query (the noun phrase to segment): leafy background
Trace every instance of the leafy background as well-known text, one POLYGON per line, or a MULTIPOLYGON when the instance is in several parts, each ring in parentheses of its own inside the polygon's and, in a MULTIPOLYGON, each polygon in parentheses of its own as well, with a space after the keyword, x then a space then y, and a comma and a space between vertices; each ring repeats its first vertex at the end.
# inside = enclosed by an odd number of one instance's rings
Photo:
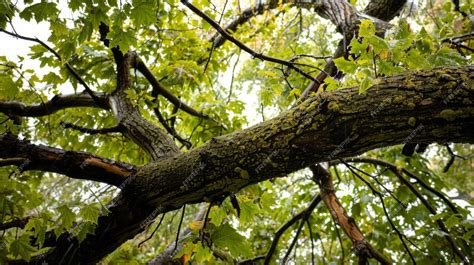
MULTIPOLYGON (((98 26, 102 20, 110 26, 111 45, 118 45, 123 52, 133 48, 146 62, 165 87, 193 107, 208 114, 219 123, 193 117, 181 111, 174 113, 173 106, 160 97, 156 104, 150 94, 151 88, 141 74, 133 73, 133 86, 127 93, 147 119, 160 125, 150 109, 158 103, 166 120, 175 117, 177 133, 188 138, 195 148, 216 136, 233 132, 273 117, 293 104, 309 83, 307 79, 278 65, 253 58, 229 42, 214 50, 208 39, 216 33, 208 24, 190 12, 176 0, 90 1, 46 1, 0 2, 0 27, 22 33, 25 29, 14 25, 34 25, 38 23, 48 29, 35 35, 50 44, 62 56, 60 61, 41 46, 29 44, 29 53, 16 56, 14 52, 2 49, 0 56, 0 100, 17 100, 26 104, 43 102, 60 93, 81 92, 81 87, 63 66, 66 61, 75 67, 83 78, 96 91, 111 92, 115 86, 113 55, 99 40, 98 26)), ((370 151, 367 155, 386 160, 412 171, 433 187, 453 197, 464 194, 472 199, 456 200, 461 213, 452 215, 437 197, 426 192, 427 200, 441 213, 433 217, 409 190, 390 173, 367 165, 358 165, 363 171, 377 176, 378 181, 393 192, 391 197, 386 191, 384 199, 395 224, 415 244, 410 246, 419 263, 447 263, 452 257, 447 244, 434 221, 442 218, 455 237, 473 243, 472 197, 474 188, 472 146, 459 144, 450 146, 462 159, 456 159, 447 174, 442 170, 451 158, 445 146, 431 145, 425 153, 407 157, 401 155, 401 145, 370 151), (400 205, 393 197, 404 203, 406 208, 400 205)), ((369 87, 383 77, 407 71, 446 65, 472 64, 473 57, 455 49, 442 40, 472 31, 471 22, 455 10, 451 1, 414 1, 392 22, 393 26, 384 39, 376 36, 373 23, 365 19, 360 26, 361 41, 353 39, 350 43, 357 59, 336 59, 336 66, 347 75, 341 80, 325 79, 329 90, 358 85, 361 93, 370 93, 369 87)), ((88 233, 92 233, 100 212, 106 211, 105 206, 118 192, 115 188, 92 182, 75 180, 55 174, 31 171, 21 173, 13 167, 0 167, 0 222, 31 215, 25 229, 12 229, 1 233, 0 258, 28 258, 47 250, 43 245, 45 232, 53 228, 58 235, 67 229, 82 238, 88 233), (29 239, 33 234, 38 240, 33 245, 29 239)), ((241 209, 240 218, 228 200, 211 209, 206 229, 211 233, 214 247, 228 252, 232 258, 243 259, 265 254, 277 229, 305 207, 318 190, 311 179, 311 172, 304 170, 279 179, 263 182, 240 191, 237 196, 241 209)), ((299 54, 331 56, 341 36, 330 24, 310 10, 280 4, 276 9, 255 17, 232 34, 256 51, 279 58, 290 59, 299 54)), ((114 135, 91 136, 61 127, 59 122, 64 121, 90 128, 112 127, 115 121, 110 112, 90 108, 62 110, 49 116, 24 119, 19 126, 0 113, 0 134, 9 131, 36 142, 65 149, 91 152, 101 156, 139 165, 149 162, 146 154, 125 137, 114 135)), ((331 167, 331 172, 337 176, 337 194, 342 204, 374 246, 387 251, 392 259, 398 263, 409 262, 409 258, 383 212, 379 198, 344 165, 331 167)), ((313 230, 303 229, 291 258, 298 264, 310 263, 312 240, 317 263, 336 263, 353 261, 352 243, 335 224, 325 206, 318 206, 309 219, 313 230)), ((156 227, 157 221, 145 232, 124 244, 105 259, 104 264, 140 264, 154 257, 174 241, 179 219, 178 211, 166 215, 156 235, 138 247, 156 227)), ((196 0, 194 4, 222 25, 229 23, 239 12, 238 3, 243 8, 256 4, 248 1, 208 1, 196 0)), ((198 263, 227 263, 215 259, 210 250, 199 243, 189 241, 177 256, 198 263)), ((315 75, 325 64, 327 60, 301 56, 297 61, 308 65, 301 68, 315 75)), ((191 221, 200 208, 194 205, 187 208, 184 224, 197 234, 202 224, 191 221)), ((278 246, 278 256, 282 258, 296 231, 296 227, 283 235, 278 246)), ((464 0, 460 5, 462 12, 472 12, 471 1, 464 0)), ((368 1, 350 1, 361 11, 368 1)), ((383 187, 367 176, 363 177, 381 192, 383 187)), ((3 41, 15 41, 2 36, 3 41)))

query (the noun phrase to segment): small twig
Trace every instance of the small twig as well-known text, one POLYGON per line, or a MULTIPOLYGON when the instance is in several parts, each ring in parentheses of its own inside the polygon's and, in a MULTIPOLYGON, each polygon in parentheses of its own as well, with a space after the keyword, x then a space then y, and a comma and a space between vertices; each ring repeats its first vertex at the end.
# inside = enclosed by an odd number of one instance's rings
POLYGON ((160 226, 166 214, 164 213, 161 218, 158 224, 149 237, 142 241, 138 244, 138 248, 140 248, 141 245, 147 241, 151 239, 160 226))
POLYGON ((374 195, 378 196, 382 204, 382 206, 384 213, 388 220, 390 225, 392 228, 397 234, 404 248, 408 253, 413 263, 413 264, 417 264, 410 250, 404 240, 404 236, 406 238, 396 227, 388 213, 385 204, 383 197, 383 195, 378 191, 368 182, 361 176, 353 170, 353 166, 350 165, 344 162, 344 165, 350 170, 352 174, 356 176, 367 185, 367 187, 371 190, 374 195))
POLYGON ((266 255, 265 254, 265 259, 264 264, 268 265, 269 263, 270 265, 271 258, 275 251, 279 240, 283 233, 299 220, 301 219, 305 219, 309 218, 309 217, 312 212, 321 201, 321 197, 318 193, 318 195, 314 197, 309 206, 296 215, 287 222, 280 227, 275 234, 275 236, 269 249, 266 255))
POLYGON ((205 237, 204 233, 205 233, 204 231, 207 224, 208 217, 211 209, 213 205, 213 203, 210 203, 206 212, 204 219, 203 225, 201 231, 201 244, 204 245, 204 241, 205 237))
POLYGON ((305 223, 306 220, 301 220, 300 224, 297 230, 296 234, 293 239, 292 243, 291 243, 289 248, 288 249, 286 254, 283 259, 283 264, 286 264, 287 260, 289 256, 292 251, 292 250, 295 245, 305 223))
MULTIPOLYGON (((417 197, 429 212, 433 215, 437 214, 436 210, 428 201, 401 173, 401 172, 405 173, 407 171, 400 170, 394 165, 385 161, 381 160, 374 159, 368 158, 352 158, 350 159, 346 159, 346 161, 369 163, 388 167, 397 177, 404 185, 408 187, 413 194, 417 197)), ((440 229, 446 234, 444 236, 451 246, 454 252, 463 262, 467 264, 469 263, 467 258, 465 255, 457 245, 456 241, 454 240, 446 226, 442 220, 438 219, 435 221, 440 229)))
MULTIPOLYGON (((158 119, 168 133, 170 134, 184 146, 188 149, 191 149, 192 145, 193 144, 189 141, 181 137, 174 128, 174 127, 168 125, 165 118, 162 115, 158 108, 154 107, 153 110, 158 119)), ((156 100, 155 98, 155 102, 157 102, 156 100)))
POLYGON ((184 204, 182 208, 182 212, 178 228, 176 236, 175 245, 172 252, 173 253, 175 252, 178 246, 179 237, 180 233, 180 231, 184 217, 185 213, 186 204, 184 204))
POLYGON ((307 220, 306 218, 306 222, 310 236, 311 244, 311 262, 312 260, 311 264, 314 265, 315 256, 314 255, 314 241, 311 225, 309 221, 309 217, 307 220))
POLYGON ((118 133, 124 132, 125 128, 121 125, 114 126, 114 127, 99 129, 95 129, 87 128, 70 123, 65 122, 61 121, 60 125, 67 129, 69 128, 85 133, 93 135, 98 134, 118 133))

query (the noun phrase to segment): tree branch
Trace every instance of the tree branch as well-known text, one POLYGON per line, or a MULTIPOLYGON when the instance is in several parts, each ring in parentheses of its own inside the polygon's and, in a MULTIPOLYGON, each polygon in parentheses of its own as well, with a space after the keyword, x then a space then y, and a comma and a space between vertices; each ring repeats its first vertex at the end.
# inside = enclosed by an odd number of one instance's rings
MULTIPOLYGON (((356 158, 352 158, 348 161, 356 162, 358 161, 360 162, 369 163, 381 166, 385 166, 395 174, 401 182, 409 188, 412 192, 422 203, 428 210, 432 215, 436 215, 437 213, 436 209, 426 200, 423 196, 400 172, 407 172, 407 170, 403 171, 404 170, 399 170, 396 166, 390 163, 386 162, 382 160, 368 158, 364 158, 359 160, 356 158)), ((466 265, 470 263, 465 255, 457 245, 456 241, 454 240, 446 226, 442 220, 438 219, 435 220, 441 231, 445 232, 445 237, 452 248, 454 252, 466 265)), ((443 196, 447 200, 443 195, 443 196)))
POLYGON ((264 55, 262 53, 258 53, 253 50, 240 41, 235 38, 231 35, 225 30, 215 21, 195 6, 186 0, 180 0, 181 3, 186 6, 197 15, 202 18, 207 22, 214 28, 226 39, 230 41, 240 48, 248 53, 254 57, 262 60, 277 63, 286 66, 294 70, 305 77, 311 80, 316 80, 312 76, 296 66, 297 63, 292 62, 264 55))
POLYGON ((365 260, 369 257, 377 260, 382 264, 391 264, 391 261, 373 247, 371 245, 360 230, 352 217, 348 216, 338 199, 335 192, 331 174, 324 168, 320 165, 314 165, 309 167, 313 173, 313 176, 321 191, 321 198, 329 210, 330 213, 337 222, 337 223, 351 240, 357 255, 358 255, 360 260, 365 260))
POLYGON ((137 63, 137 54, 129 52, 123 55, 117 47, 112 48, 117 67, 117 86, 115 90, 109 97, 110 104, 113 112, 118 123, 124 130, 124 134, 149 154, 152 160, 158 160, 168 156, 173 156, 181 152, 173 140, 168 134, 144 118, 139 111, 137 107, 133 105, 125 92, 131 86, 130 79, 130 68, 137 63))
POLYGON ((73 124, 61 121, 60 125, 67 129, 68 128, 69 128, 85 133, 93 135, 98 134, 118 133, 124 132, 124 128, 123 127, 119 125, 112 127, 108 128, 96 129, 87 128, 83 127, 73 124))
POLYGON ((169 101, 180 109, 193 116, 194 116, 206 119, 210 119, 210 117, 206 114, 198 111, 189 106, 174 95, 159 83, 159 82, 154 75, 144 63, 141 59, 137 59, 137 64, 133 65, 139 72, 143 74, 148 81, 153 87, 152 96, 157 97, 158 95, 162 95, 164 97, 169 101))
POLYGON ((474 125, 474 66, 460 66, 431 69, 384 78, 378 84, 371 87, 366 94, 359 94, 358 87, 343 89, 320 93, 277 117, 241 131, 215 138, 205 144, 170 158, 157 160, 141 168, 127 183, 120 194, 109 207, 109 215, 100 217, 94 235, 88 235, 81 243, 72 245, 73 250, 64 255, 70 245, 67 241, 59 240, 58 245, 45 255, 33 260, 56 263, 62 259, 75 263, 89 263, 96 262, 126 241, 142 231, 141 223, 149 217, 177 209, 186 204, 215 200, 236 192, 246 186, 272 178, 281 177, 316 163, 355 156, 372 149, 404 143, 407 138, 422 143, 440 143, 455 142, 474 143, 474 136, 471 132, 474 125), (386 105, 385 111, 374 117, 369 113, 380 104, 386 105), (453 87, 459 87, 460 95, 445 103, 453 87))
POLYGON ((270 262, 278 244, 278 242, 280 238, 286 230, 287 230, 295 223, 299 220, 300 220, 304 223, 309 217, 313 211, 318 205, 321 201, 321 195, 317 194, 313 199, 309 205, 303 210, 294 216, 287 222, 280 227, 276 232, 269 249, 266 254, 265 257, 264 264, 270 264, 270 262))
MULTIPOLYGON (((103 101, 101 101, 87 84, 77 72, 74 67, 67 62, 63 62, 66 68, 75 79, 84 87, 86 92, 90 95, 93 100, 97 105, 102 107, 106 107, 108 105, 102 105, 103 101)), ((37 38, 32 38, 20 35, 16 33, 9 32, 1 28, 0 27, 0 32, 2 32, 11 36, 16 37, 21 39, 38 43, 50 52, 61 62, 63 61, 61 56, 53 49, 48 45, 42 41, 37 38)))
POLYGON ((0 135, 0 158, 7 160, 13 158, 17 159, 19 158, 24 159, 23 163, 18 165, 18 169, 22 172, 28 170, 38 170, 62 174, 72 178, 102 182, 119 187, 128 177, 136 172, 136 168, 133 166, 99 157, 83 152, 65 151, 61 149, 40 145, 33 144, 26 140, 21 140, 11 134, 0 135))
POLYGON ((97 93, 96 96, 98 101, 100 101, 100 105, 97 105, 90 95, 85 93, 79 93, 81 94, 58 95, 55 96, 50 100, 46 102, 38 104, 26 105, 22 102, 6 101, 0 101, 0 112, 11 115, 26 117, 37 117, 52 114, 59 110, 77 107, 99 107, 105 109, 109 108, 107 99, 108 95, 97 93))
POLYGON ((12 228, 24 228, 28 222, 30 218, 31 217, 25 217, 27 218, 15 219, 14 219, 8 222, 2 223, 0 223, 0 231, 6 230, 12 228))

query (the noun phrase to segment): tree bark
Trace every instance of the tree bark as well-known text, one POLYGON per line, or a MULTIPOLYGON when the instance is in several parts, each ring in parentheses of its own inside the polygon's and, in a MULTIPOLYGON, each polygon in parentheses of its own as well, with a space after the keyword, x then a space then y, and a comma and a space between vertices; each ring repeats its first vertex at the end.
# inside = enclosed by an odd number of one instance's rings
POLYGON ((188 152, 160 159, 140 168, 122 184, 122 192, 109 206, 110 214, 100 217, 95 235, 89 235, 80 245, 75 238, 63 237, 58 240, 58 245, 45 255, 33 258, 32 262, 45 261, 50 263, 65 262, 86 264, 97 262, 124 242, 144 230, 144 223, 162 213, 181 207, 185 204, 218 200, 245 187, 271 178, 280 177, 315 163, 358 155, 372 149, 415 141, 419 143, 444 143, 453 142, 474 143, 474 74, 474 66, 460 66, 439 68, 408 73, 385 78, 361 95, 356 87, 320 93, 277 117, 244 130, 212 139, 210 142, 188 152))

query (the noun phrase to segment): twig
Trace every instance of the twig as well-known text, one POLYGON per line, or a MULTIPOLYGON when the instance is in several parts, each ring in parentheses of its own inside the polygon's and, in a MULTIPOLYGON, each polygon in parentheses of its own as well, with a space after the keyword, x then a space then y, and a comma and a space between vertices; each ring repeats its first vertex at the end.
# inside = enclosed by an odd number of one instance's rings
POLYGON ((289 248, 288 249, 286 254, 283 259, 282 263, 285 264, 286 264, 287 260, 289 256, 292 251, 292 250, 295 245, 305 223, 306 220, 301 220, 300 224, 297 230, 296 234, 293 239, 292 243, 291 243, 289 248))
MULTIPOLYGON (((436 209, 426 200, 423 196, 401 173, 404 170, 400 171, 397 167, 394 168, 390 166, 390 163, 380 160, 365 158, 358 161, 357 157, 352 159, 349 159, 349 161, 357 162, 370 163, 387 166, 399 179, 402 183, 408 187, 411 191, 422 203, 428 210, 432 215, 436 215, 437 213, 436 209)), ((445 233, 445 237, 450 244, 454 252, 464 263, 469 264, 469 262, 467 258, 457 245, 443 221, 437 218, 436 222, 439 228, 445 233)))
POLYGON ((314 265, 314 259, 315 261, 314 252, 314 241, 311 225, 309 221, 309 217, 307 220, 306 218, 306 222, 310 236, 311 244, 311 262, 312 260, 311 264, 314 265))
POLYGON ((67 129, 69 128, 72 129, 85 133, 93 135, 98 134, 118 133, 124 132, 126 130, 125 129, 122 125, 118 125, 113 127, 98 129, 87 128, 70 123, 62 121, 61 120, 60 125, 67 129))
POLYGON ((317 81, 317 80, 299 68, 295 66, 295 64, 289 61, 284 60, 264 55, 262 53, 258 53, 253 50, 244 44, 240 41, 236 39, 225 30, 215 21, 195 6, 186 0, 181 0, 181 3, 186 6, 192 11, 207 22, 214 28, 226 39, 230 41, 240 48, 245 51, 251 55, 255 58, 280 64, 287 66, 299 73, 310 80, 317 81))
MULTIPOLYGON (((85 89, 85 90, 91 97, 98 106, 102 106, 102 104, 100 100, 91 89, 83 79, 82 79, 73 66, 71 66, 68 62, 64 62, 64 64, 66 68, 72 75, 85 89)), ((62 62, 62 57, 53 49, 48 45, 42 41, 37 38, 33 38, 24 36, 4 30, 4 29, 0 28, 0 31, 11 36, 19 38, 25 40, 35 42, 39 44, 45 48, 55 56, 58 60, 62 62)))
POLYGON ((147 241, 151 239, 160 226, 166 214, 164 213, 161 218, 158 224, 149 237, 142 241, 138 244, 138 248, 140 248, 141 245, 147 241))
POLYGON ((175 252, 178 246, 179 236, 180 235, 180 231, 184 217, 185 212, 186 204, 184 204, 182 210, 182 212, 178 228, 176 236, 175 245, 172 252, 173 253, 175 252))
POLYGON ((408 253, 413 263, 413 264, 417 264, 410 250, 404 240, 404 234, 401 233, 396 227, 388 213, 383 199, 383 195, 378 191, 368 182, 361 176, 353 170, 353 166, 350 165, 344 162, 344 164, 351 172, 351 173, 357 177, 367 185, 374 195, 378 196, 382 204, 382 206, 384 213, 388 220, 390 225, 392 228, 397 234, 404 247, 404 248, 408 253))
POLYGON ((301 219, 305 219, 309 218, 309 217, 312 212, 321 201, 321 196, 318 194, 319 195, 315 196, 307 208, 301 211, 301 212, 294 216, 287 222, 279 228, 275 234, 275 236, 269 249, 266 255, 265 254, 265 259, 264 264, 266 265, 270 264, 271 258, 275 251, 279 240, 283 233, 299 220, 301 219))

